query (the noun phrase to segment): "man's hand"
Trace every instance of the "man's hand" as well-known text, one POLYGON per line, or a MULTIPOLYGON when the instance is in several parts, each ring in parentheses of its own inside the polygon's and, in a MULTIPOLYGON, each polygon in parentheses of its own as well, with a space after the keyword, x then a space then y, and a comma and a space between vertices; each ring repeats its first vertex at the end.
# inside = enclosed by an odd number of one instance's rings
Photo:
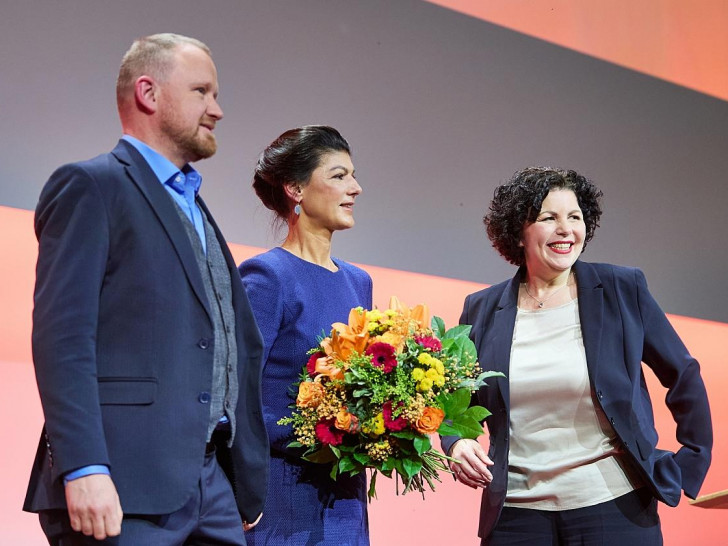
POLYGON ((120 534, 123 514, 116 489, 109 475, 101 474, 94 474, 69 481, 65 487, 66 499, 71 526, 74 531, 80 532, 87 536, 93 535, 95 539, 100 540, 120 534))
POLYGON ((488 467, 494 464, 490 459, 484 449, 477 441, 469 439, 461 439, 454 444, 451 450, 450 456, 458 460, 459 463, 450 462, 450 466, 457 480, 472 488, 485 488, 492 481, 493 477, 488 467))

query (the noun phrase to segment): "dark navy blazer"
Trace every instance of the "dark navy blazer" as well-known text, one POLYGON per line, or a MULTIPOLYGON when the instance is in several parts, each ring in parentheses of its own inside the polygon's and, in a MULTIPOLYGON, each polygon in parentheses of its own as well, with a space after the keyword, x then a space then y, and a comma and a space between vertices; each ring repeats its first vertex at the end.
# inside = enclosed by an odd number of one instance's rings
MULTIPOLYGON (((41 193, 34 220, 39 249, 33 318, 33 355, 45 423, 24 506, 29 511, 65 508, 63 474, 91 464, 108 464, 125 513, 168 514, 182 507, 197 487, 205 454, 212 380, 214 334, 210 308, 191 243, 171 199, 140 154, 124 140, 113 151, 90 160, 61 167, 51 177, 41 193)), ((261 511, 266 491, 269 449, 262 417, 260 385, 262 340, 234 262, 224 240, 203 202, 199 200, 220 241, 230 273, 235 314, 240 394, 236 412, 237 432, 225 471, 232 482, 242 519, 253 522, 261 511)))
MULTIPOLYGON (((710 413, 706 391, 700 375, 698 362, 692 357, 649 292, 644 275, 639 269, 577 261, 573 267, 578 286, 579 313, 590 383, 597 400, 609 420, 634 467, 656 498, 671 506, 678 505, 683 489, 688 497, 695 498, 709 468, 713 438, 710 413), (642 362, 649 366, 667 390, 666 403, 677 425, 676 436, 682 447, 675 453, 656 448, 657 439, 651 402, 643 374, 642 362)), ((481 369, 502 371, 507 377, 488 379, 489 386, 479 389, 474 398, 493 413, 486 421, 490 436, 489 455, 494 462, 492 483, 483 491, 479 531, 481 537, 488 536, 498 519, 505 499, 508 474, 509 432, 509 390, 508 375, 512 340, 517 310, 518 290, 523 270, 512 279, 470 295, 466 299, 460 323, 472 325, 471 337, 477 348, 481 369)), ((457 438, 445 437, 441 443, 447 453, 457 438)))

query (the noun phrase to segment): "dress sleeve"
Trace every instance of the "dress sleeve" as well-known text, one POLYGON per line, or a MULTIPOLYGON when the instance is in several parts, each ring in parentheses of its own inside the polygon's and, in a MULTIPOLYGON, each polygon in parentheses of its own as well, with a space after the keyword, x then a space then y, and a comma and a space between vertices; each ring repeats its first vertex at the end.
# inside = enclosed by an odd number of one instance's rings
POLYGON ((688 497, 696 497, 710 465, 713 437, 710 410, 706 391, 697 360, 692 357, 663 312, 648 290, 645 277, 641 270, 636 269, 635 274, 641 318, 644 328, 643 362, 652 369, 663 386, 667 388, 666 403, 676 423, 676 437, 681 446, 674 458, 682 472, 682 487, 688 497))
POLYGON ((267 363, 271 348, 279 334, 283 318, 283 283, 272 266, 259 257, 254 257, 242 263, 238 268, 255 317, 263 338, 264 343, 263 364, 267 363))
POLYGON ((291 386, 270 378, 271 372, 266 373, 266 368, 271 365, 270 360, 271 349, 278 339, 283 328, 284 314, 284 291, 286 287, 279 269, 268 259, 259 256, 246 261, 240 265, 239 270, 264 342, 263 359, 263 393, 264 419, 272 451, 288 453, 287 445, 293 438, 291 426, 277 425, 278 419, 288 413, 287 406, 291 403, 286 390, 291 386))
POLYGON ((373 282, 371 276, 365 272, 365 278, 366 282, 365 287, 365 297, 366 301, 365 308, 371 310, 373 306, 373 282))

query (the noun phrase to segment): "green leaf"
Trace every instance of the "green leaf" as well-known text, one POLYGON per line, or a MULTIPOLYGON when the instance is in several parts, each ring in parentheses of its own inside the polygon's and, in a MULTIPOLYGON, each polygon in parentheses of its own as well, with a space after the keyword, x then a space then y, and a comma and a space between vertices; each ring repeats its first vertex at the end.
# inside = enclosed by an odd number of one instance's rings
POLYGON ((355 452, 352 455, 354 459, 364 466, 368 466, 371 460, 370 456, 365 453, 355 452))
POLYGON ((368 490, 368 498, 371 502, 371 499, 376 498, 376 486, 377 472, 378 471, 374 470, 371 476, 369 489, 368 490))
POLYGON ((475 439, 483 433, 483 428, 479 421, 465 416, 461 415, 450 423, 443 422, 438 429, 438 434, 449 436, 457 436, 461 438, 475 439))
POLYGON ((444 320, 437 316, 433 316, 431 320, 431 327, 435 336, 440 339, 444 336, 446 331, 444 320))
POLYGON ((421 471, 422 467, 422 461, 406 458, 402 460, 402 466, 406 477, 410 480, 421 471))
POLYGON ((451 328, 444 333, 441 339, 454 339, 462 337, 468 338, 471 329, 471 325, 458 325, 451 328))
POLYGON ((403 465, 403 459, 394 459, 394 468, 400 476, 407 477, 408 477, 405 469, 403 465))
POLYGON ((340 473, 350 472, 356 468, 356 464, 351 458, 347 456, 339 460, 339 464, 338 465, 340 473))
POLYGON ((300 442, 296 441, 292 441, 286 446, 289 448, 298 448, 305 447, 300 442))
POLYGON ((362 389, 357 389, 353 391, 352 396, 356 398, 371 397, 372 392, 371 389, 367 388, 360 388, 362 389))
POLYGON ((399 453, 405 456, 414 455, 416 451, 412 440, 405 440, 398 442, 397 447, 399 453))
POLYGON ((437 431, 438 434, 442 436, 456 436, 460 437, 458 430, 445 421, 443 421, 437 431))
POLYGON ((471 392, 467 389, 458 389, 452 393, 446 394, 441 394, 438 398, 445 412, 447 419, 452 419, 465 412, 470 404, 471 398, 471 392))
POLYGON ((305 460, 315 463, 322 464, 331 463, 337 459, 336 455, 329 449, 330 445, 322 448, 317 451, 307 454, 302 457, 305 460))
POLYGON ((485 408, 481 406, 475 405, 477 406, 472 406, 465 411, 463 415, 476 421, 481 422, 492 413, 485 408))
POLYGON ((482 372, 477 378, 468 378, 464 379, 459 383, 458 388, 466 388, 473 391, 485 386, 488 386, 488 383, 484 380, 491 377, 505 377, 504 373, 493 371, 482 372))
POLYGON ((413 444, 417 453, 421 455, 426 452, 431 448, 431 442, 429 436, 419 436, 414 438, 413 444))
POLYGON ((507 377, 502 372, 492 371, 484 371, 479 375, 477 379, 478 381, 492 377, 507 377))

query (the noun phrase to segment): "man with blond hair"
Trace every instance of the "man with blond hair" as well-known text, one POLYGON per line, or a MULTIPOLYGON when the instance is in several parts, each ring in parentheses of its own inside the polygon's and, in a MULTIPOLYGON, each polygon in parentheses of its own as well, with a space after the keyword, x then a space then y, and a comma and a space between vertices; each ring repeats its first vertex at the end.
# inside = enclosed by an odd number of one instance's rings
POLYGON ((215 126, 224 115, 218 103, 217 73, 208 47, 198 40, 174 34, 159 34, 136 40, 123 59, 117 83, 117 102, 124 135, 111 153, 58 168, 43 188, 36 211, 35 226, 39 247, 33 318, 33 356, 45 423, 23 509, 37 513, 50 544, 61 546, 89 544, 152 545, 245 545, 243 529, 255 524, 261 515, 267 481, 268 443, 261 415, 260 381, 262 341, 228 246, 199 194, 201 176, 189 163, 212 156, 216 150, 215 126))

